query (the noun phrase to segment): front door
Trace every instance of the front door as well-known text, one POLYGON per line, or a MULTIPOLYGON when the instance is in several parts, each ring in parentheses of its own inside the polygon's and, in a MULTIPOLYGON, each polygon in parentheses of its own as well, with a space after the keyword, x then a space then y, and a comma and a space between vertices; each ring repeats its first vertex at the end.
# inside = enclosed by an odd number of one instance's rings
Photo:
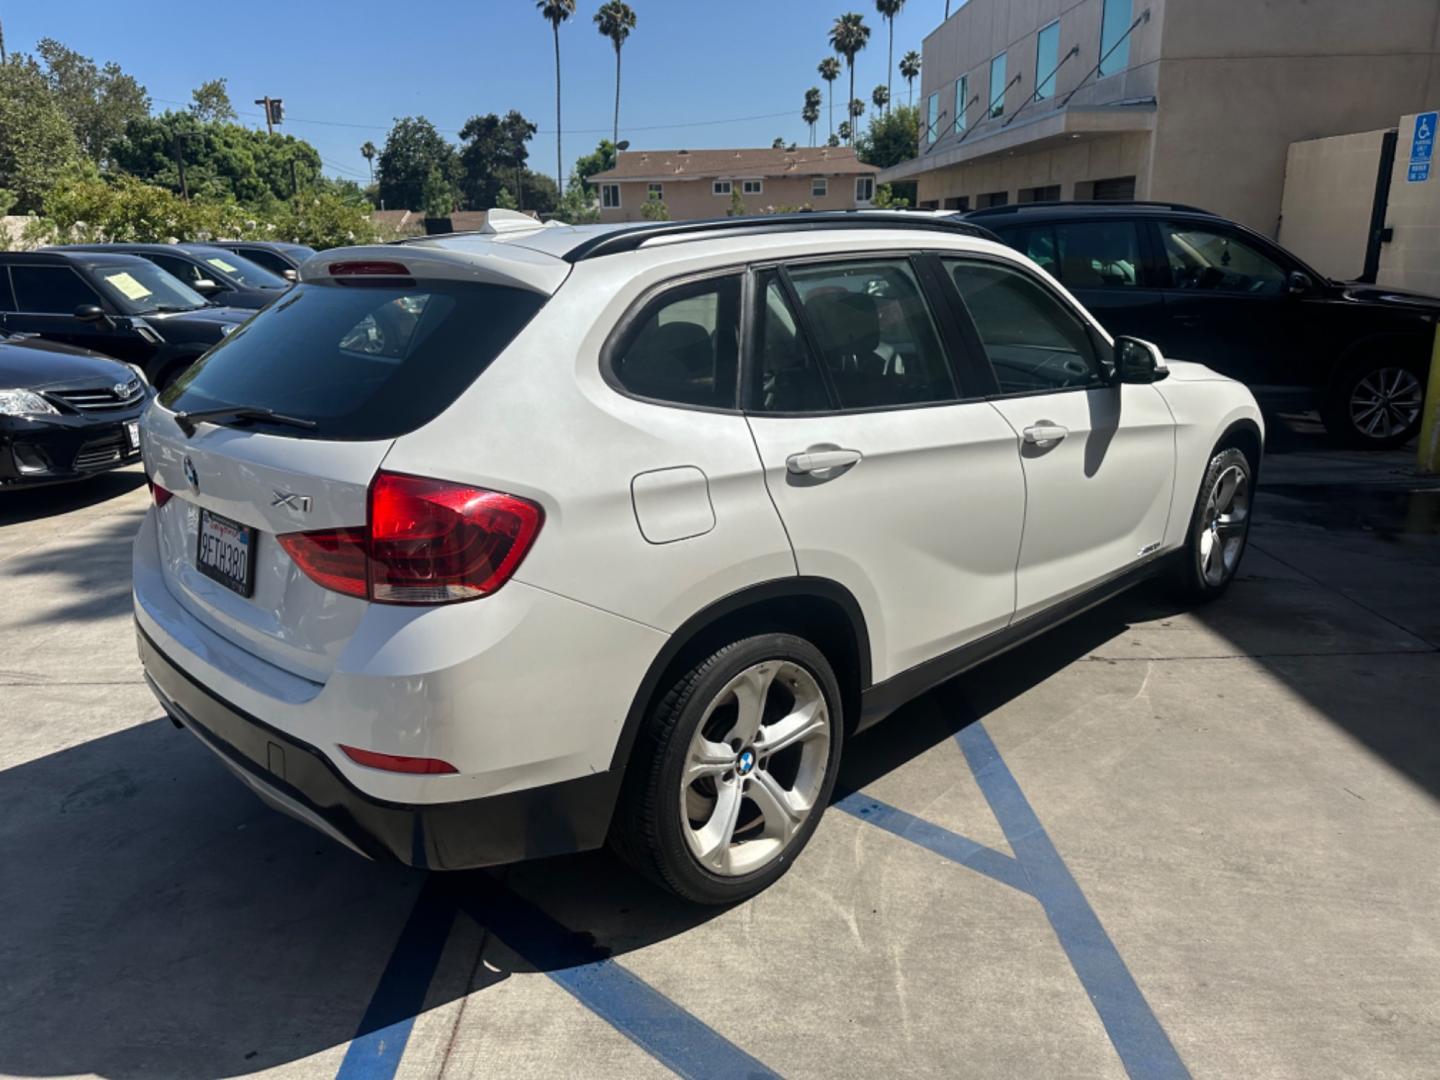
POLYGON ((115 308, 73 269, 61 264, 16 264, 9 268, 14 297, 14 310, 5 314, 4 325, 9 333, 33 333, 50 340, 73 345, 130 362, 138 362, 148 357, 153 349, 136 331, 128 328, 129 317, 117 315, 115 308), (83 321, 74 316, 75 308, 93 304, 117 319, 115 323, 83 321))
POLYGON ((994 372, 997 392, 991 403, 1012 430, 1013 445, 1023 468, 1027 494, 1024 533, 1017 567, 1016 620, 1123 572, 1159 550, 1168 520, 1174 473, 1174 421, 1165 402, 1154 386, 1116 384, 1100 358, 1108 346, 1062 297, 1028 272, 999 262, 960 258, 944 260, 994 372))
POLYGON ((920 265, 905 256, 857 256, 843 260, 794 264, 757 273, 747 415, 764 467, 768 487, 792 543, 799 573, 832 579, 848 588, 862 607, 870 636, 873 680, 878 682, 1008 624, 1014 609, 1015 564, 1024 516, 1024 480, 1010 428, 990 405, 957 382, 946 348, 954 333, 949 309, 937 310, 927 294, 920 265))

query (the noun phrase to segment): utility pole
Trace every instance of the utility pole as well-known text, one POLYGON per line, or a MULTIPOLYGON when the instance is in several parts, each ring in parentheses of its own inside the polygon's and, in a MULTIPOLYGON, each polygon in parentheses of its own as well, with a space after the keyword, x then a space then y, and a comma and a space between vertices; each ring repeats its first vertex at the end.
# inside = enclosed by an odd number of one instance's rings
POLYGON ((291 157, 289 162, 292 184, 292 197, 298 198, 298 181, 297 166, 295 158, 291 157))
POLYGON ((283 122, 283 99, 272 98, 268 95, 260 99, 256 99, 254 103, 263 107, 268 134, 274 135, 274 125, 283 122))
POLYGON ((187 134, 177 132, 175 136, 174 151, 178 174, 179 183, 183 200, 189 201, 189 197, 185 171, 185 164, 183 150, 183 144, 187 134))

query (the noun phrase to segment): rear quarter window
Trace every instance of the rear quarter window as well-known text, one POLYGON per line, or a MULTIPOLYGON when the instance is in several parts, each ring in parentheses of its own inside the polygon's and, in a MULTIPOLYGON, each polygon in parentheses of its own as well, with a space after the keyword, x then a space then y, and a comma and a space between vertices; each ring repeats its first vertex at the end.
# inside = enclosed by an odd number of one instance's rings
POLYGON ((362 285, 306 283, 294 288, 216 346, 160 397, 166 408, 189 411, 236 406, 258 407, 315 422, 313 432, 293 427, 275 428, 290 436, 358 440, 392 438, 412 431, 437 416, 474 382, 546 302, 545 296, 517 288, 467 283, 378 281, 362 285))

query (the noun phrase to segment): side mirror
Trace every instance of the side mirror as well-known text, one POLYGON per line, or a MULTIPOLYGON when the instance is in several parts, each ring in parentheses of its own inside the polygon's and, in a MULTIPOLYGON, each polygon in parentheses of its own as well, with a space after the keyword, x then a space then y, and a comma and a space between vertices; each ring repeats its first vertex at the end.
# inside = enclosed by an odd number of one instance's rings
POLYGON ((221 291, 221 285, 212 279, 204 278, 194 280, 191 284, 191 287, 202 295, 209 296, 221 291))
POLYGON ((1159 348, 1151 343, 1137 338, 1122 336, 1115 339, 1114 350, 1119 381, 1123 383, 1145 384, 1157 382, 1169 376, 1169 368, 1159 348))
POLYGON ((87 323, 108 324, 109 318, 100 306, 92 304, 83 304, 76 307, 73 312, 73 316, 76 320, 87 323))
POLYGON ((1301 271, 1293 271, 1288 275, 1286 284, 1287 292, 1291 295, 1299 296, 1307 294, 1314 289, 1314 283, 1309 275, 1301 271))
POLYGON ((282 276, 289 282, 294 283, 298 281, 298 273, 295 269, 287 268, 282 272, 282 276))

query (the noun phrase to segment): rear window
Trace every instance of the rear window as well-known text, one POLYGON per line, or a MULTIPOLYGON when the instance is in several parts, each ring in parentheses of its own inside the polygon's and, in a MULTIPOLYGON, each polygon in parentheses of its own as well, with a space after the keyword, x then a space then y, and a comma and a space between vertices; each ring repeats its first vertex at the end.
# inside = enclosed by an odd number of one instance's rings
POLYGON ((362 285, 300 284, 226 338, 186 372, 160 398, 167 408, 191 412, 233 406, 256 407, 315 422, 315 430, 276 426, 272 430, 296 437, 358 440, 392 438, 418 428, 449 406, 488 366, 544 304, 546 297, 517 288, 456 282, 376 283, 362 285))

